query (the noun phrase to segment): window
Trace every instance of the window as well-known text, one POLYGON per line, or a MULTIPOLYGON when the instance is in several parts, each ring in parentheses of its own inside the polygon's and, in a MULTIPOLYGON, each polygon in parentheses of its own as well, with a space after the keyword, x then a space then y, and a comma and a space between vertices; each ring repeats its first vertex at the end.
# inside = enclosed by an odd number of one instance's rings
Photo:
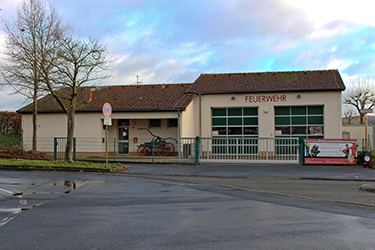
POLYGON ((174 129, 178 127, 178 120, 176 119, 168 119, 168 129, 174 129))
POLYGON ((161 119, 150 119, 149 122, 149 128, 152 129, 160 129, 161 127, 161 119))
POLYGON ((129 126, 129 119, 120 119, 118 120, 118 124, 119 128, 121 126, 129 126))
POLYGON ((324 113, 323 115, 324 107, 322 106, 293 106, 291 107, 275 107, 275 136, 291 137, 295 136, 307 138, 324 138, 324 113))
POLYGON ((212 108, 212 136, 236 137, 250 137, 258 136, 258 110, 257 106, 252 108, 212 108))

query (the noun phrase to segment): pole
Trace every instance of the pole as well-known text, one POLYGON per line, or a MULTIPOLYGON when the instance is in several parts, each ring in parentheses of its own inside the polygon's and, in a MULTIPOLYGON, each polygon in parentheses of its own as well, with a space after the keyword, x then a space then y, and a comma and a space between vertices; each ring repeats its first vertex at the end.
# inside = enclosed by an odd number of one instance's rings
POLYGON ((155 152, 154 148, 155 150, 154 145, 154 137, 152 140, 152 163, 154 163, 154 150, 155 152))
POLYGON ((367 133, 368 125, 368 116, 366 113, 365 118, 366 123, 365 126, 365 149, 367 152, 368 148, 368 137, 367 139, 368 135, 367 137, 368 131, 367 133))
POLYGON ((108 133, 108 129, 107 127, 109 126, 105 125, 105 130, 106 128, 105 135, 105 152, 106 164, 106 168, 108 168, 108 142, 107 137, 108 133))
POLYGON ((201 137, 197 136, 195 142, 195 163, 196 165, 200 165, 199 159, 200 161, 200 138, 201 137))
POLYGON ((116 138, 114 138, 114 161, 116 161, 116 138))

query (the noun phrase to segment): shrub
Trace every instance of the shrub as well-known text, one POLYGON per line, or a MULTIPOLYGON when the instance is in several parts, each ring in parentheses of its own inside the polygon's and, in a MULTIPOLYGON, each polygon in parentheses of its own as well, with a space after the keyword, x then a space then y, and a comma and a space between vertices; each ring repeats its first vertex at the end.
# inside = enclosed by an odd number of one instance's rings
POLYGON ((0 134, 0 151, 4 151, 9 152, 17 151, 21 150, 22 146, 21 136, 17 135, 5 134, 0 134))
POLYGON ((21 135, 22 126, 22 122, 21 115, 14 112, 0 112, 0 133, 5 134, 21 135))

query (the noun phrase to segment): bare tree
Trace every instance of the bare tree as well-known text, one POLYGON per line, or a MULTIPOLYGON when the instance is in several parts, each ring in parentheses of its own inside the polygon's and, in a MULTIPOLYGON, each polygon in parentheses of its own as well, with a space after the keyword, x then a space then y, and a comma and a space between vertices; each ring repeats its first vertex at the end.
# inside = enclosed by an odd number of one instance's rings
POLYGON ((360 111, 362 109, 369 109, 375 106, 375 87, 373 79, 363 78, 358 77, 358 78, 354 80, 349 83, 347 89, 343 94, 343 104, 346 105, 353 106, 360 115, 360 123, 363 124, 363 118, 365 114, 361 114, 360 111))
POLYGON ((82 40, 75 40, 72 36, 65 39, 64 43, 61 44, 60 48, 56 51, 58 60, 54 64, 52 69, 53 73, 53 78, 50 77, 51 69, 47 67, 43 72, 44 82, 45 82, 49 90, 67 116, 67 142, 65 152, 65 161, 72 162, 72 154, 75 120, 75 111, 77 107, 77 101, 78 93, 81 87, 97 83, 104 79, 108 78, 110 76, 105 72, 108 70, 109 62, 107 59, 107 48, 99 44, 98 40, 92 39, 91 38, 86 41, 82 40))
MULTIPOLYGON (((52 68, 47 65, 52 65, 56 58, 56 53, 51 53, 58 48, 62 38, 71 29, 67 26, 62 25, 61 19, 53 6, 49 5, 49 9, 44 5, 41 0, 26 0, 19 6, 17 19, 12 22, 5 21, 4 28, 6 35, 6 48, 2 52, 2 62, 0 66, 2 78, 1 84, 12 87, 15 93, 21 94, 32 100, 33 106, 33 150, 37 150, 37 101, 39 97, 43 95, 41 69, 52 68)), ((50 74, 45 71, 44 74, 50 74)))

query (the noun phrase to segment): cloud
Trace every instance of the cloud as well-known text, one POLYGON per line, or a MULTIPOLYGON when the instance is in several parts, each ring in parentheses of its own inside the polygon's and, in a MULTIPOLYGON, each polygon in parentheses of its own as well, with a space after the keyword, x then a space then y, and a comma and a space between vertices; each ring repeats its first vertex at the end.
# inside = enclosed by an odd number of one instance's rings
POLYGON ((249 24, 254 24, 262 35, 274 35, 291 38, 302 38, 308 36, 313 30, 313 26, 307 19, 302 10, 291 6, 282 1, 274 0, 257 0, 255 1, 239 1, 236 11, 243 20, 251 22, 249 24))
MULTIPOLYGON (((101 43, 107 44, 112 62, 112 77, 103 84, 129 84, 137 82, 137 74, 144 83, 161 83, 192 82, 202 73, 272 71, 326 69, 334 67, 339 68, 342 74, 349 77, 375 71, 375 22, 372 17, 365 17, 370 11, 362 0, 347 4, 337 1, 318 0, 314 1, 288 0, 188 0, 179 1, 161 0, 115 0, 101 1, 95 0, 66 1, 50 0, 62 17, 64 22, 70 22, 79 38, 98 37, 101 43)), ((6 0, 8 15, 13 14, 16 6, 14 1, 6 0)))

